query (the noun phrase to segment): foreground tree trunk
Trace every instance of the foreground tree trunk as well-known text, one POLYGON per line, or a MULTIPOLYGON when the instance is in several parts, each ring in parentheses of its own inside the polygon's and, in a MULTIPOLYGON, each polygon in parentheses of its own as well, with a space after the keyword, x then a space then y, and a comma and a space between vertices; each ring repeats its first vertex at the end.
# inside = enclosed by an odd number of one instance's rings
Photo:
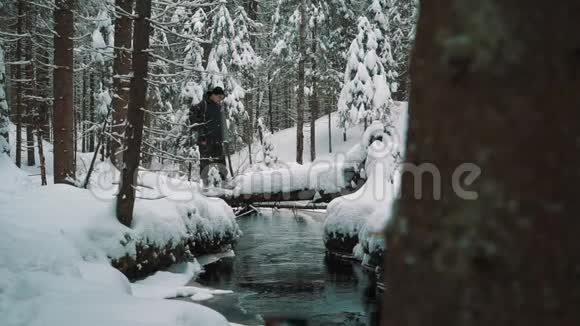
POLYGON ((125 129, 124 125, 127 114, 127 109, 129 98, 130 80, 127 76, 131 70, 131 58, 130 54, 132 29, 132 19, 124 13, 132 13, 133 0, 115 0, 117 18, 115 22, 115 35, 114 39, 115 45, 115 53, 113 67, 113 86, 115 94, 112 101, 112 129, 113 139, 110 140, 111 161, 116 165, 122 161, 122 152, 120 152, 120 142, 124 141, 121 136, 125 129))
POLYGON ((53 117, 54 143, 54 183, 67 183, 68 178, 75 179, 74 143, 73 90, 73 42, 72 38, 74 33, 73 16, 72 10, 74 5, 75 0, 55 0, 56 7, 54 10, 55 33, 54 40, 54 81, 53 85, 54 91, 53 117))
POLYGON ((143 109, 146 107, 148 58, 149 38, 150 24, 149 20, 151 12, 151 0, 139 0, 136 4, 136 13, 137 17, 135 20, 133 42, 134 47, 132 59, 134 76, 131 83, 129 102, 127 117, 127 124, 125 132, 124 146, 126 150, 123 156, 123 166, 117 199, 117 208, 116 206, 117 217, 120 222, 129 227, 131 226, 133 212, 135 199, 135 190, 140 159, 144 117, 144 113, 143 109))
POLYGON ((440 187, 430 175, 422 178, 422 189, 415 189, 413 174, 404 173, 400 206, 386 234, 385 286, 383 325, 511 325, 578 325, 580 301, 578 281, 580 256, 577 237, 580 232, 580 202, 574 188, 580 181, 578 144, 580 111, 580 34, 561 31, 580 31, 580 20, 571 13, 580 12, 580 3, 576 1, 560 1, 556 7, 551 2, 518 0, 462 1, 421 1, 421 14, 413 63, 407 162, 417 164, 429 162, 435 164, 441 175, 441 200, 434 200, 433 187, 440 187), (462 163, 472 163, 481 169, 481 175, 474 181, 457 169, 462 163), (477 192, 477 198, 470 200, 458 190, 459 180, 465 189, 477 192), (422 190, 422 199, 415 199, 414 191, 422 190))

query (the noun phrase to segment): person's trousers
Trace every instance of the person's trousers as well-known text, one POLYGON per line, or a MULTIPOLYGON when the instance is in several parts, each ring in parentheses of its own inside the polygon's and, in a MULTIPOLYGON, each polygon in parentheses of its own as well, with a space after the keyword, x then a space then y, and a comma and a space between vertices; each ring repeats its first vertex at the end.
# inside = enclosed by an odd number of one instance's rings
POLYGON ((223 151, 223 147, 221 143, 211 143, 205 146, 199 144, 200 158, 200 176, 203 181, 204 185, 208 185, 208 180, 209 172, 212 167, 216 167, 220 175, 221 180, 225 181, 228 174, 228 169, 227 171, 225 156, 223 151))

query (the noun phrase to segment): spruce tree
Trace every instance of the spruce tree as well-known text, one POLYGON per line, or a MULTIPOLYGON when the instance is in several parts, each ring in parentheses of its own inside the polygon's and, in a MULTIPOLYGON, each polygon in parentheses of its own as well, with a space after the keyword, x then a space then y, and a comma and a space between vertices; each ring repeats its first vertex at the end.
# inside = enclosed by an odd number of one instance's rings
POLYGON ((358 24, 358 34, 351 44, 348 54, 348 60, 345 71, 343 87, 340 94, 338 106, 340 127, 345 130, 354 124, 363 123, 367 125, 374 119, 388 120, 388 110, 392 100, 383 65, 377 53, 378 44, 375 30, 365 17, 360 17, 358 24))

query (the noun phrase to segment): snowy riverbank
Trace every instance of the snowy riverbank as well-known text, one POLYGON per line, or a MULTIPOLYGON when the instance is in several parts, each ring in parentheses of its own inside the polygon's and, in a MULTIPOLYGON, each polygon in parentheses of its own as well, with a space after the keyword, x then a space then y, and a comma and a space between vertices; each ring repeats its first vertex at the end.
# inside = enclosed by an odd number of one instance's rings
MULTIPOLYGON (((131 287, 127 277, 111 266, 111 262, 129 257, 138 261, 140 248, 153 248, 173 249, 181 246, 190 254, 201 243, 214 244, 221 239, 230 241, 240 235, 232 210, 220 200, 205 200, 191 191, 189 200, 175 201, 167 194, 156 200, 141 199, 137 201, 132 228, 125 227, 116 220, 114 213, 114 201, 105 199, 103 193, 62 185, 39 186, 39 181, 15 166, 7 156, 1 155, 0 160, 0 236, 0 313, 3 325, 166 325, 171 324, 194 325, 229 325, 224 317, 212 310, 195 304, 162 300, 172 289, 164 289, 166 295, 142 295, 143 291, 131 287)), ((187 289, 192 296, 206 297, 213 292, 187 289)), ((167 250, 168 264, 186 257, 176 257, 167 250)), ((98 169, 95 178, 108 179, 98 169)), ((140 269, 146 269, 142 260, 140 269)), ((150 290, 144 293, 158 293, 150 290)))

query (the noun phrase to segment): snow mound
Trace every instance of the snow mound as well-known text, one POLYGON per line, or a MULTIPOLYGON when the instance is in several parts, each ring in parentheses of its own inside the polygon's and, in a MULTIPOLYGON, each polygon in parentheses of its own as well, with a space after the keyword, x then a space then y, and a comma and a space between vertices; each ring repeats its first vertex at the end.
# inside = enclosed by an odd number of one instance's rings
MULTIPOLYGON (((70 235, 74 230, 79 231, 88 225, 82 214, 66 214, 73 216, 61 217, 49 211, 42 211, 35 214, 21 210, 6 210, 14 205, 2 205, 0 212, 0 292, 0 316, 2 316, 2 325, 71 325, 81 323, 88 326, 113 325, 166 325, 170 324, 189 325, 228 325, 226 319, 216 312, 204 307, 188 303, 158 300, 139 299, 131 295, 129 284, 126 278, 103 261, 87 262, 83 254, 88 249, 84 246, 78 247, 78 240, 84 237, 81 231, 77 236, 70 235), (60 224, 67 221, 72 222, 74 217, 80 219, 78 226, 60 224)), ((37 199, 31 195, 28 199, 28 206, 37 199)), ((70 203, 75 203, 75 196, 69 196, 70 203)))
MULTIPOLYGON (((89 325, 229 325, 226 319, 215 311, 193 303, 160 300, 168 294, 138 298, 139 292, 132 288, 126 277, 110 265, 110 260, 127 255, 135 255, 137 243, 149 242, 166 246, 186 237, 199 234, 219 235, 232 233, 240 235, 232 210, 222 201, 205 199, 192 187, 188 188, 190 198, 180 202, 173 199, 182 195, 169 192, 156 200, 144 199, 137 200, 133 227, 128 229, 115 219, 113 188, 107 198, 106 191, 87 190, 61 184, 42 187, 31 181, 28 173, 16 168, 7 155, 0 155, 0 177, 3 181, 0 186, 0 275, 0 313, 2 325, 89 325)), ((223 292, 207 289, 197 290, 187 289, 188 294, 199 299, 223 292)), ((109 180, 102 170, 96 169, 94 180, 109 180)), ((148 191, 159 195, 159 187, 152 187, 148 191)), ((142 191, 139 196, 151 195, 142 191)), ((140 176, 146 183, 148 176, 140 176)), ((182 185, 175 180, 164 180, 182 185)), ((174 287, 170 292, 178 293, 174 287)), ((197 270, 191 267, 188 272, 197 270)))
MULTIPOLYGON (((344 240, 348 238, 359 241, 365 250, 369 247, 378 248, 385 247, 381 232, 391 213, 391 207, 400 187, 400 164, 404 151, 404 145, 407 119, 406 106, 397 106, 398 111, 393 115, 395 124, 385 126, 384 124, 378 121, 373 122, 366 130, 357 148, 353 148, 353 153, 366 156, 365 169, 367 176, 367 180, 361 188, 352 194, 336 198, 328 205, 327 214, 324 226, 325 242, 334 239, 340 239, 344 240)), ((354 253, 357 257, 361 256, 361 247, 357 247, 354 253)))
POLYGON ((30 179, 25 172, 17 168, 12 161, 10 157, 3 153, 0 153, 0 180, 3 180, 0 183, 0 200, 4 199, 15 193, 15 189, 22 188, 28 188, 32 185, 30 179))

